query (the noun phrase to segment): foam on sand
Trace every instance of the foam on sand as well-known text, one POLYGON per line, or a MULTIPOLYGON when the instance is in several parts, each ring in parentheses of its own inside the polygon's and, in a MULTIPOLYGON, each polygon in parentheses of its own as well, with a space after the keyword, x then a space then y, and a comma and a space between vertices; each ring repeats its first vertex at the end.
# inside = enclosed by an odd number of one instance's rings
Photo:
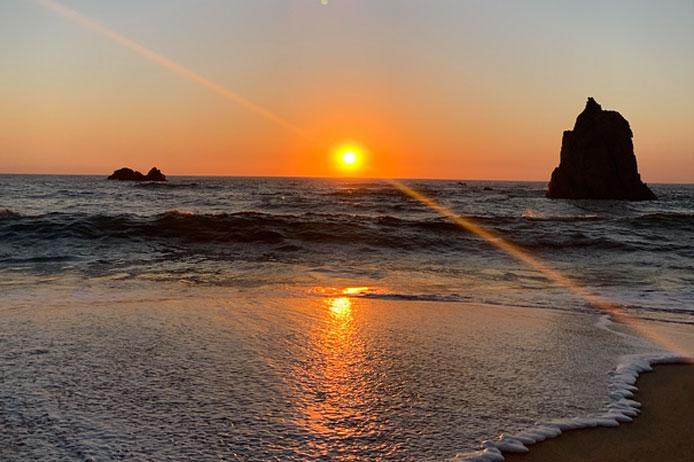
POLYGON ((525 453, 529 451, 528 446, 560 435, 564 431, 578 429, 600 427, 615 427, 625 422, 630 422, 640 413, 641 403, 632 399, 637 389, 635 385, 640 374, 644 372, 652 371, 652 366, 658 364, 691 363, 693 358, 663 354, 626 355, 622 357, 615 370, 610 373, 608 392, 610 401, 603 413, 590 417, 581 417, 551 420, 521 432, 513 434, 502 434, 496 439, 483 441, 480 450, 458 454, 450 460, 454 462, 499 462, 504 460, 503 453, 525 453))

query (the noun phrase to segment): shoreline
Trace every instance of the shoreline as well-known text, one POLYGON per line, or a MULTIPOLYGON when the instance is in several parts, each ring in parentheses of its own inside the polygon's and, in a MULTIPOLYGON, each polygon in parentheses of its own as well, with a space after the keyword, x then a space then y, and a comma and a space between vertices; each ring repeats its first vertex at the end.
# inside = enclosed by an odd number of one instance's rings
POLYGON ((502 434, 497 438, 482 442, 480 450, 456 455, 452 460, 459 462, 552 462, 559 460, 569 462, 585 462, 599 459, 605 462, 643 462, 656 460, 689 461, 694 453, 694 370, 694 362, 690 356, 658 355, 629 355, 612 371, 608 394, 611 400, 603 413, 588 417, 557 419, 542 423, 515 434, 502 434))
POLYGON ((577 429, 567 432, 556 438, 532 445, 526 454, 503 452, 506 462, 539 462, 560 460, 570 462, 594 460, 597 456, 604 462, 666 460, 674 462, 691 460, 694 448, 694 363, 669 363, 655 366, 654 373, 645 373, 638 378, 638 390, 633 398, 643 406, 640 415, 631 422, 627 422, 613 428, 602 427, 577 429))

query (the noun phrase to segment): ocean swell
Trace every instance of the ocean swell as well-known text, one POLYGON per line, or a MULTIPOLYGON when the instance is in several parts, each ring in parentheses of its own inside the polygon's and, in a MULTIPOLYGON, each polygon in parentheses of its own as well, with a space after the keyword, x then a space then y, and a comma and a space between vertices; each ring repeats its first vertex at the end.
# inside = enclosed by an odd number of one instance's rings
MULTIPOLYGON (((0 243, 23 243, 70 239, 77 243, 82 240, 148 242, 166 245, 174 242, 232 244, 252 243, 295 246, 301 243, 309 243, 317 246, 332 245, 351 246, 356 248, 395 249, 418 251, 444 250, 469 252, 484 251, 489 247, 477 236, 449 221, 439 217, 403 218, 392 215, 361 215, 345 213, 267 213, 255 211, 228 213, 198 213, 182 210, 172 210, 154 215, 121 214, 111 215, 56 212, 39 215, 19 215, 8 209, 0 209, 0 243)), ((565 226, 563 217, 558 223, 546 222, 555 218, 527 221, 527 217, 493 216, 477 216, 470 219, 496 232, 498 236, 529 250, 544 251, 583 249, 614 251, 626 251, 652 247, 651 251, 670 251, 672 247, 665 244, 654 246, 647 236, 600 232, 598 224, 591 228, 578 229, 567 223, 565 232, 558 233, 555 226, 565 226)))
POLYGON ((233 243, 261 243, 276 244, 288 241, 309 242, 319 244, 366 245, 377 247, 410 249, 418 245, 447 246, 451 241, 449 233, 461 231, 453 225, 439 220, 429 221, 406 220, 393 217, 364 217, 349 215, 336 215, 313 213, 295 214, 272 214, 256 212, 246 212, 211 214, 200 214, 181 211, 170 211, 147 217, 126 214, 114 215, 95 215, 52 213, 39 216, 11 216, 0 225, 0 241, 10 241, 20 238, 23 242, 62 239, 93 240, 167 241, 233 243))

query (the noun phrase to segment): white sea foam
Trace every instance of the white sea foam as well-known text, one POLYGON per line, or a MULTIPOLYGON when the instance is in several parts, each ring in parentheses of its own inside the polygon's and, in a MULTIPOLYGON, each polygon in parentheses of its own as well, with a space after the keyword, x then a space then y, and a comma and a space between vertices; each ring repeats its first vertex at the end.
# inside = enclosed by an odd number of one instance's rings
MULTIPOLYGON (((637 388, 635 384, 640 374, 652 370, 652 365, 690 362, 694 359, 665 353, 659 354, 626 355, 622 357, 618 365, 610 374, 608 389, 610 401, 603 413, 590 417, 581 417, 551 420, 516 434, 502 434, 495 439, 482 442, 480 450, 458 454, 452 458, 450 462, 499 462, 504 460, 503 453, 524 453, 530 451, 527 446, 558 436, 564 431, 583 428, 604 427, 614 427, 625 422, 630 422, 640 413, 641 403, 632 399, 637 388)), ((608 318, 602 318, 598 323, 610 322, 608 318)))
POLYGON ((628 334, 617 330, 613 327, 615 324, 609 314, 604 314, 598 318, 598 319, 594 324, 595 327, 602 329, 624 338, 640 338, 633 335, 628 334))

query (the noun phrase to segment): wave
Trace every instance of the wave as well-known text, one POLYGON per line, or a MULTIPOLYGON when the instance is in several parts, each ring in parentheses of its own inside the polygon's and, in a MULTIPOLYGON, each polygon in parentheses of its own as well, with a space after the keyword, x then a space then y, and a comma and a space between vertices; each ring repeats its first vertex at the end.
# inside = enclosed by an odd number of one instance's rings
POLYGON ((381 185, 380 187, 363 187, 359 186, 342 188, 324 192, 321 195, 331 198, 343 199, 366 198, 377 200, 389 200, 398 199, 407 200, 406 196, 399 190, 393 187, 385 185, 381 185))
POLYGON ((251 212, 208 214, 198 214, 181 210, 172 210, 154 216, 146 217, 126 214, 116 215, 93 215, 54 213, 38 216, 13 216, 0 224, 0 240, 48 240, 63 239, 159 241, 177 241, 193 242, 290 244, 294 242, 310 242, 314 244, 337 244, 408 249, 417 249, 423 245, 436 247, 448 246, 465 238, 453 240, 445 234, 460 231, 455 225, 441 221, 427 221, 406 220, 393 217, 372 217, 308 213, 298 215, 251 212))
POLYGON ((201 192, 204 191, 220 191, 233 189, 229 185, 225 185, 220 183, 207 181, 198 181, 178 182, 176 179, 164 182, 154 182, 150 181, 138 182, 134 182, 128 185, 136 189, 151 190, 192 190, 201 192))
POLYGON ((9 217, 16 217, 20 215, 7 208, 0 208, 0 218, 9 217))
MULTIPOLYGON (((570 304, 565 306, 549 305, 541 301, 535 302, 530 301, 524 302, 517 301, 510 303, 504 300, 495 300, 491 298, 480 299, 478 295, 465 295, 457 293, 438 294, 434 293, 410 293, 388 292, 366 289, 347 296, 354 298, 364 298, 378 300, 433 302, 447 302, 468 303, 472 302, 487 305, 498 305, 507 307, 511 306, 521 308, 549 309, 562 311, 591 313, 595 313, 595 308, 588 303, 584 306, 570 304)), ((671 306, 663 307, 626 304, 619 304, 621 309, 628 310, 633 317, 645 320, 654 320, 676 324, 694 324, 694 320, 690 318, 694 313, 694 309, 679 308, 671 306), (648 313, 654 314, 678 316, 673 319, 667 319, 662 316, 656 317, 648 316, 648 313)), ((612 323, 610 315, 603 315, 595 326, 605 329, 612 323)), ((319 293, 320 297, 326 293, 319 293)))
POLYGON ((522 218, 531 221, 558 221, 565 222, 588 221, 593 221, 598 220, 602 217, 596 214, 580 214, 576 215, 548 214, 532 209, 526 209, 522 214, 522 218))
POLYGON ((647 228, 657 225, 664 225, 668 227, 674 226, 679 227, 683 226, 690 230, 694 230, 694 214, 686 212, 655 212, 640 215, 633 217, 624 218, 620 221, 626 222, 633 226, 647 228))
POLYGON ((409 301, 445 302, 468 302, 475 299, 470 296, 465 296, 458 294, 413 294, 391 293, 365 292, 352 297, 360 298, 364 298, 380 300, 409 301))
POLYGON ((49 255, 41 256, 19 257, 0 254, 0 262, 10 264, 21 264, 44 263, 63 263, 77 260, 77 258, 73 256, 63 255, 49 255))
MULTIPOLYGON (((36 216, 22 216, 4 208, 0 213, 0 240, 6 241, 72 239, 159 242, 165 245, 178 242, 237 244, 252 243, 280 245, 279 249, 296 249, 300 244, 353 246, 357 248, 378 248, 417 251, 447 250, 478 251, 482 239, 445 219, 436 217, 402 218, 391 215, 358 215, 346 213, 331 213, 307 212, 298 214, 257 212, 253 211, 230 213, 196 213, 184 210, 172 210, 152 216, 141 216, 132 214, 104 215, 53 213, 36 216)), ((651 247, 648 239, 636 239, 632 236, 601 231, 581 232, 569 227, 564 232, 551 228, 530 226, 526 219, 516 217, 494 216, 472 216, 471 219, 486 227, 497 230, 500 236, 529 250, 545 251, 581 249, 624 250, 637 250, 651 247)), ((662 242, 653 251, 673 250, 662 242)))
POLYGON ((530 250, 546 251, 559 250, 583 249, 606 250, 623 250, 625 251, 642 249, 636 243, 623 241, 606 236, 589 237, 581 233, 575 233, 558 237, 548 233, 545 235, 527 237, 523 236, 513 241, 524 248, 530 250))
MULTIPOLYGON (((139 182, 134 184, 134 187, 144 189, 192 189, 200 187, 200 184, 195 182, 187 183, 156 182, 139 182)), ((205 185, 205 189, 209 189, 210 185, 205 185)))
POLYGON ((614 221, 638 227, 651 227, 655 225, 673 225, 677 226, 686 225, 694 226, 694 214, 686 212, 664 212, 644 213, 627 216, 617 216, 606 214, 589 213, 577 214, 556 214, 543 212, 533 209, 525 209, 522 213, 522 218, 528 221, 569 222, 598 221, 614 221))

